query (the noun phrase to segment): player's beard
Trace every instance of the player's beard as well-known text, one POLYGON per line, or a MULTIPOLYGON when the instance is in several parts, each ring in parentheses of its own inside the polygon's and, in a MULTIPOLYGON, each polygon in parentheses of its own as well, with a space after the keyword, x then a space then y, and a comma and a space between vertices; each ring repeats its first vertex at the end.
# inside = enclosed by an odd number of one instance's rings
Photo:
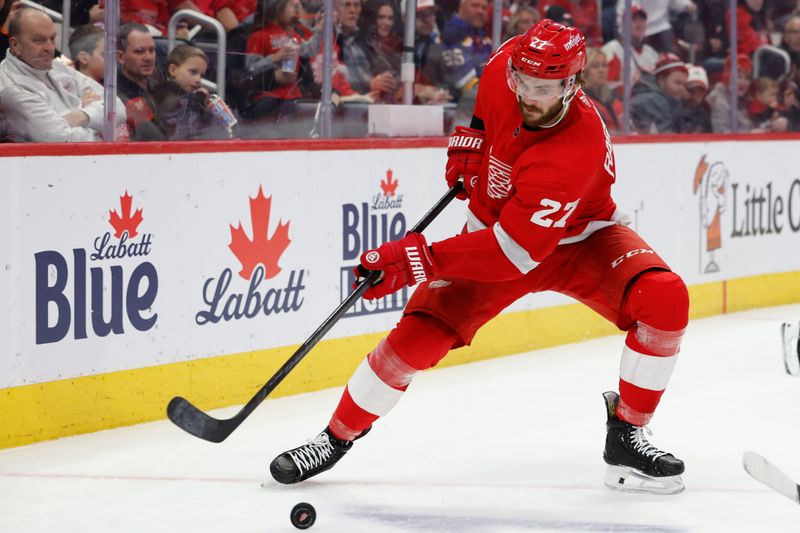
POLYGON ((563 106, 562 100, 560 98, 553 103, 550 107, 545 108, 538 104, 526 104, 521 97, 517 97, 519 107, 522 115, 524 124, 529 127, 534 128, 549 124, 561 113, 563 106))

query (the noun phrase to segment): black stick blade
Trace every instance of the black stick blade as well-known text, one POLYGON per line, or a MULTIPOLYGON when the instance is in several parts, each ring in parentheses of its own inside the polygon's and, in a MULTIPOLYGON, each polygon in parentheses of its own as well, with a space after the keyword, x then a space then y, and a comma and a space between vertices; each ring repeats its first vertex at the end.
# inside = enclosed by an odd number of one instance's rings
POLYGON ((193 405, 187 400, 181 397, 174 397, 169 403, 167 409, 168 418, 176 425, 185 431, 199 438, 215 443, 219 443, 225 440, 239 424, 234 419, 228 420, 219 420, 210 416, 193 405))

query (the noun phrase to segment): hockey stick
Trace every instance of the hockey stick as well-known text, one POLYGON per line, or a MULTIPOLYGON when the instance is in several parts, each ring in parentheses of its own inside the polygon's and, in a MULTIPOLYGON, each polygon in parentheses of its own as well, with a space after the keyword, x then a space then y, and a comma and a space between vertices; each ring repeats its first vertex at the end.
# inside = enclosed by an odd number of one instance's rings
POLYGON ((743 465, 748 474, 758 481, 789 498, 796 503, 800 503, 800 486, 796 483, 777 467, 768 461, 763 456, 751 451, 746 451, 743 456, 743 465))
MULTIPOLYGON (((333 312, 311 335, 269 380, 242 408, 236 415, 228 419, 216 419, 199 409, 182 397, 174 397, 167 406, 167 417, 180 428, 195 436, 208 441, 218 443, 223 441, 236 429, 277 386, 286 376, 311 350, 376 280, 380 276, 380 271, 370 271, 359 284, 333 312)), ((458 182, 446 192, 410 231, 422 232, 463 189, 463 184, 458 182)))

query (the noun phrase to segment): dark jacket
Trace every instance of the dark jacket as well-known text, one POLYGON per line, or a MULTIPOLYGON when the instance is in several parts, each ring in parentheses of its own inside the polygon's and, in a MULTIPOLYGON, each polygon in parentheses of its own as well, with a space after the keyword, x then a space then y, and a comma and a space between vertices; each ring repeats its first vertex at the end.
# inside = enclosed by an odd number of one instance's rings
POLYGON ((117 78, 117 94, 126 106, 127 119, 131 132, 130 139, 136 141, 167 141, 167 136, 158 126, 157 107, 152 97, 152 88, 149 82, 147 90, 143 89, 119 71, 117 78))
POLYGON ((630 117, 634 128, 638 133, 657 134, 682 133, 686 128, 686 109, 683 102, 671 97, 664 92, 657 83, 653 75, 643 75, 641 79, 633 88, 632 92, 630 117))

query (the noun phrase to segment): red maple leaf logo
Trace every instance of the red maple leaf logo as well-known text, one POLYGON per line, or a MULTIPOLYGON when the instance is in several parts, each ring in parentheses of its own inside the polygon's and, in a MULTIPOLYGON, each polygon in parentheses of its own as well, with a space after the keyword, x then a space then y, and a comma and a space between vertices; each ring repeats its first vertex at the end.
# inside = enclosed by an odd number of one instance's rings
POLYGON ((268 237, 271 205, 271 199, 264 196, 262 188, 260 186, 258 194, 255 198, 250 198, 250 205, 251 223, 253 231, 253 240, 249 239, 240 222, 236 229, 230 224, 231 240, 229 247, 242 265, 242 269, 238 274, 243 278, 249 280, 253 271, 259 264, 263 265, 265 272, 265 279, 273 278, 281 272, 278 262, 281 256, 291 242, 288 235, 289 221, 284 224, 281 219, 272 237, 268 237))
POLYGON ((137 227, 143 220, 141 208, 137 209, 133 216, 131 216, 132 198, 126 190, 125 195, 120 197, 120 214, 115 210, 109 210, 110 216, 109 222, 115 228, 115 237, 119 239, 126 230, 130 238, 137 236, 137 227))
POLYGON ((389 168, 386 173, 386 180, 381 180, 380 185, 386 197, 394 196, 396 194, 396 190, 399 184, 398 180, 393 180, 393 171, 389 168))

